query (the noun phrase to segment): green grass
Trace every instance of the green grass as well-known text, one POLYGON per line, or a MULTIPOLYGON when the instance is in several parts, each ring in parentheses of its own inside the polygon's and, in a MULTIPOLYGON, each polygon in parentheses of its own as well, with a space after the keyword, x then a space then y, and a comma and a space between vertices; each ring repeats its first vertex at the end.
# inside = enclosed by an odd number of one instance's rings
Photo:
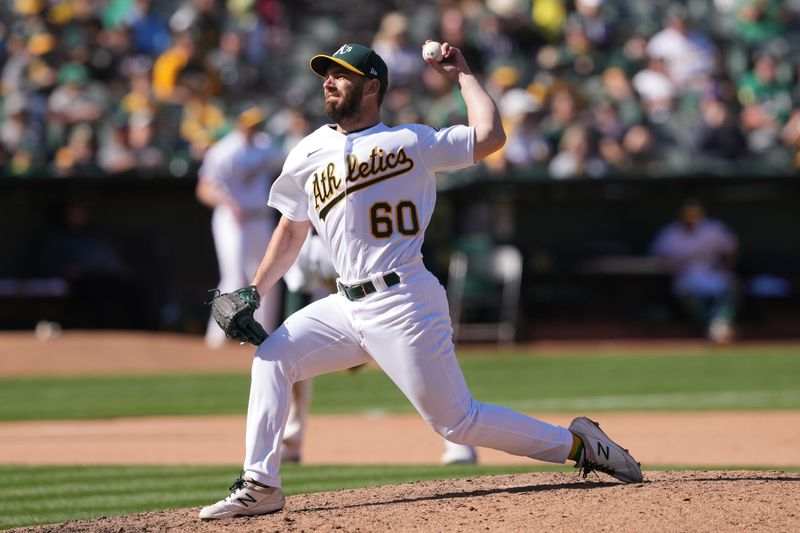
MULTIPOLYGON (((588 350, 572 353, 536 350, 528 353, 475 351, 461 357, 462 367, 475 399, 527 411, 580 411, 746 409, 800 409, 800 346, 764 346, 722 348, 626 351, 588 350)), ((224 414, 242 414, 245 410, 249 387, 249 374, 196 375, 70 377, 0 379, 0 420, 89 419, 135 416, 224 414)), ((343 372, 321 376, 315 380, 312 413, 355 413, 373 410, 388 412, 412 412, 410 404, 379 369, 367 368, 353 375, 343 372)))
MULTIPOLYGON (((70 466, 0 466, 0 529, 153 511, 174 508, 194 507, 211 503, 225 496, 227 488, 238 474, 235 467, 70 466)), ((288 465, 282 468, 284 492, 288 495, 425 480, 544 471, 572 471, 572 467, 543 465, 523 466, 308 466, 288 465)), ((733 470, 768 470, 764 468, 737 467, 733 470)), ((800 468, 779 468, 788 472, 800 472, 800 468)), ((659 471, 684 468, 659 467, 659 471)), ((714 466, 715 471, 727 469, 714 466)))
MULTIPOLYGON (((589 349, 568 353, 560 350, 521 352, 467 351, 460 359, 470 388, 477 399, 525 410, 573 411, 594 410, 800 409, 800 346, 738 346, 729 348, 625 350, 589 349)), ((217 467, 0 466, 0 530, 19 526, 203 505, 221 498, 238 472, 235 466, 217 467)), ((0 378, 0 421, 52 419, 93 419, 129 416, 244 414, 249 388, 249 374, 114 376, 70 378, 0 378)), ((404 466, 288 466, 282 469, 286 494, 293 494, 421 480, 547 470, 564 471, 570 467, 404 466)), ((313 413, 355 413, 367 411, 411 412, 409 403, 381 371, 369 367, 355 374, 335 373, 315 379, 313 413)), ((783 469, 800 473, 800 468, 783 469)))
MULTIPOLYGON (((63 466, 0 466, 0 529, 29 525, 53 523, 174 508, 183 508, 209 504, 222 498, 238 472, 235 467, 193 467, 63 466)), ((282 468, 283 488, 287 495, 424 480, 537 471, 565 471, 568 467, 417 466, 309 466, 288 465, 282 468)))

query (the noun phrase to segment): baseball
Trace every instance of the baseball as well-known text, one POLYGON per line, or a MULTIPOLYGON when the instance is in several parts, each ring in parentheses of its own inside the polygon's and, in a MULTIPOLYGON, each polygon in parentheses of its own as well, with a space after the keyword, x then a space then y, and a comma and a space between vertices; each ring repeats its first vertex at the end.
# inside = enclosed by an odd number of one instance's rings
POLYGON ((441 44, 435 41, 431 41, 423 45, 422 50, 422 55, 423 59, 432 58, 439 62, 443 60, 443 56, 441 50, 441 44))

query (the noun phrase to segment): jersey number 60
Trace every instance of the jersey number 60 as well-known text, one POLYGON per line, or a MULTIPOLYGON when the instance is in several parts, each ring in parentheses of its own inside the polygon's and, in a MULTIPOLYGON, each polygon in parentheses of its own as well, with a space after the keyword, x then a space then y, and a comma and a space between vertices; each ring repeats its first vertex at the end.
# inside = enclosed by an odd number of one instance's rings
POLYGON ((374 204, 370 210, 370 221, 372 234, 377 238, 389 238, 394 233, 395 229, 401 234, 405 236, 412 236, 419 233, 419 222, 416 207, 410 200, 402 200, 393 208, 388 202, 379 202, 374 204))

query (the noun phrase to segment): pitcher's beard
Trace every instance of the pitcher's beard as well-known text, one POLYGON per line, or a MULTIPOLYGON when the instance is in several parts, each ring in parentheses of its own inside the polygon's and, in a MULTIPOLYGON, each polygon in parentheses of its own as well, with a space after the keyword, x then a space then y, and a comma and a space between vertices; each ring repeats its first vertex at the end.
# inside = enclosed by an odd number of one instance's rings
POLYGON ((353 92, 343 95, 338 102, 327 100, 325 102, 325 112, 335 123, 339 124, 350 121, 351 119, 356 118, 361 114, 362 105, 362 101, 356 92, 353 92))

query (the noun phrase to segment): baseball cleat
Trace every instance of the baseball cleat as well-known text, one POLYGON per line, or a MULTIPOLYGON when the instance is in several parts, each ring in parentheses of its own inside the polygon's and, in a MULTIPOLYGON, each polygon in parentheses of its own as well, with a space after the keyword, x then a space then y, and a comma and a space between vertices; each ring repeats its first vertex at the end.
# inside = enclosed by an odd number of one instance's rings
POLYGON ((628 451, 614 442, 600 429, 599 424, 585 417, 578 417, 572 421, 568 429, 583 441, 583 449, 575 467, 579 469, 585 479, 591 471, 600 471, 626 483, 633 483, 642 482, 643 478, 640 465, 631 455, 628 451))
POLYGON ((281 464, 286 464, 290 463, 299 464, 302 458, 300 443, 295 439, 286 439, 282 441, 281 450, 281 464))
POLYGON ((285 498, 280 488, 263 485, 253 480, 240 478, 236 480, 230 488, 230 495, 217 503, 204 507, 199 513, 199 519, 207 520, 266 514, 278 511, 284 508, 285 498))
POLYGON ((477 464, 477 454, 475 448, 471 446, 456 444, 445 440, 445 451, 441 457, 442 464, 447 465, 462 465, 477 464))

